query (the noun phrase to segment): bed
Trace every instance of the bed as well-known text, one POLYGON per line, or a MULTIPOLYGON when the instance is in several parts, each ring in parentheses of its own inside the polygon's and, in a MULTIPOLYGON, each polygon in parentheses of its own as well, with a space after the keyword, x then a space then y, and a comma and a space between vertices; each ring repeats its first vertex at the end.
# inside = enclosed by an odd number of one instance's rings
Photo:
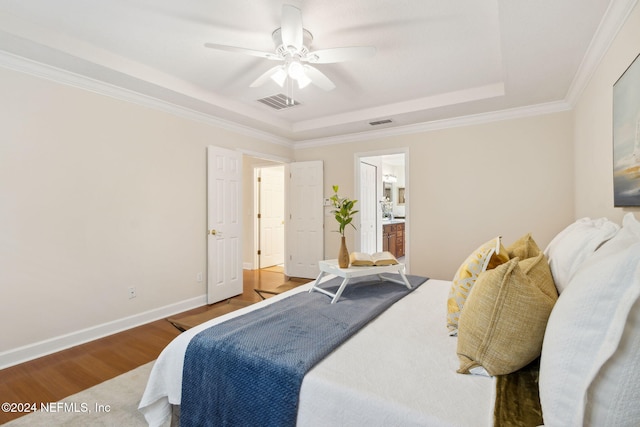
MULTIPOLYGON (((519 282, 534 280, 526 275, 535 270, 513 255, 528 256, 493 239, 478 249, 492 247, 489 259, 500 251, 507 260, 493 266, 483 260, 468 278, 459 270, 453 281, 429 280, 390 307, 311 369, 304 377, 300 391, 296 424, 300 426, 396 425, 411 426, 490 426, 495 424, 496 393, 501 380, 510 376, 499 372, 501 364, 486 355, 492 353, 467 351, 459 345, 470 336, 465 325, 489 329, 470 315, 492 283, 505 284, 521 270, 525 272, 519 282), (454 284, 476 282, 467 293, 468 300, 458 312, 449 304, 454 297, 454 284), (452 334, 451 320, 454 316, 459 323, 452 334)), ((626 214, 621 227, 606 219, 580 219, 561 232, 540 255, 552 272, 557 294, 544 322, 538 353, 539 369, 539 400, 546 425, 640 425, 640 410, 636 404, 640 391, 640 254, 640 224, 632 214, 626 214)), ((313 284, 308 284, 218 318, 184 332, 165 348, 155 363, 139 407, 150 426, 162 425, 170 420, 181 403, 183 370, 186 349, 195 335, 212 326, 308 290, 313 284)), ((529 235, 519 240, 525 251, 534 252, 529 235)), ((462 264, 478 264, 477 250, 462 264)), ((490 298, 497 302, 505 293, 499 291, 490 298)), ((494 319, 508 315, 501 311, 488 317, 494 319)), ((508 306, 514 303, 507 297, 500 306, 508 306)), ((492 323, 491 338, 499 327, 492 323)), ((482 342, 485 349, 493 343, 482 342)))

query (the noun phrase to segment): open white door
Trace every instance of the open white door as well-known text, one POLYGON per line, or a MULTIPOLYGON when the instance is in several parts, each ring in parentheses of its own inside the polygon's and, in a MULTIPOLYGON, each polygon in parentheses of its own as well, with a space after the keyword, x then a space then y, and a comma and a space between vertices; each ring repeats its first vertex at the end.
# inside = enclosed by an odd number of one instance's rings
POLYGON ((263 268, 283 264, 284 262, 284 166, 276 166, 274 167, 265 167, 260 169, 259 225, 260 231, 260 242, 259 268, 263 268))
POLYGON ((207 211, 208 229, 207 258, 208 262, 207 283, 207 303, 211 304, 243 293, 242 253, 242 155, 238 152, 217 147, 209 146, 207 150, 208 161, 207 166, 207 211))
POLYGON ((360 216, 360 252, 371 253, 377 252, 377 227, 378 223, 377 180, 377 166, 364 162, 360 162, 360 198, 359 202, 360 216))
POLYGON ((285 191, 287 195, 286 238, 285 275, 292 277, 315 279, 319 273, 318 261, 323 260, 324 252, 323 161, 309 161, 288 164, 285 174, 285 191))

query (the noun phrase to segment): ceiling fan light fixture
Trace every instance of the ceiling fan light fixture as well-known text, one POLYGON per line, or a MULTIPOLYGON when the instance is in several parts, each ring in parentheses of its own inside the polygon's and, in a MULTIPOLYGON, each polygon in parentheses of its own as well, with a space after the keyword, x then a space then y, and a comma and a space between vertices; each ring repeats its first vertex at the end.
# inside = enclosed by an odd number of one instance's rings
POLYGON ((279 68, 274 74, 271 75, 271 79, 275 82, 281 87, 283 87, 286 79, 287 77, 287 73, 284 68, 284 67, 279 68))
POLYGON ((357 46, 330 48, 313 51, 308 50, 313 40, 313 35, 303 27, 301 11, 298 7, 288 4, 282 4, 281 26, 272 32, 272 37, 275 47, 275 52, 268 52, 240 47, 224 45, 213 43, 205 43, 205 47, 225 52, 240 53, 276 61, 283 61, 282 65, 274 67, 268 70, 251 83, 249 87, 257 87, 262 85, 270 78, 283 88, 289 79, 290 87, 295 79, 299 88, 305 87, 311 83, 325 91, 333 90, 336 86, 324 73, 308 64, 328 64, 372 57, 376 51, 375 47, 357 46))
POLYGON ((288 76, 297 81, 305 77, 306 77, 303 66, 300 62, 299 60, 293 60, 288 64, 287 68, 287 72, 288 76))

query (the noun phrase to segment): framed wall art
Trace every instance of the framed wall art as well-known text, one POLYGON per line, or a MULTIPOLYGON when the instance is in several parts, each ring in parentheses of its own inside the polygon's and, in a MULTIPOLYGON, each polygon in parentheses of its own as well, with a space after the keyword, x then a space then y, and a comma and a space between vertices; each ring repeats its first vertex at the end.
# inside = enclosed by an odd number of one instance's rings
POLYGON ((614 192, 614 207, 621 207, 640 206, 640 58, 639 54, 613 86, 613 170, 614 192))
POLYGON ((405 187, 399 187, 398 190, 398 204, 400 205, 404 205, 406 201, 405 198, 405 187))

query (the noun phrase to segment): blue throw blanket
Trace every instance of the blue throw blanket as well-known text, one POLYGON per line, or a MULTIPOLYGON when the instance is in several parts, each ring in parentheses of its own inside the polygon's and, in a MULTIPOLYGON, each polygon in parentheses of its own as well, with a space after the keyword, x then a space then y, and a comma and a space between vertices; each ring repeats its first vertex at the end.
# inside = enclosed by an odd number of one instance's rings
MULTIPOLYGON (((361 328, 411 291, 404 286, 370 277, 358 279, 352 279, 337 304, 330 304, 331 299, 324 294, 303 292, 209 328, 196 335, 188 346, 184 360, 180 423, 182 427, 197 426, 296 426, 298 398, 304 375, 317 363, 361 328)), ((343 279, 331 279, 321 287, 335 291, 343 279)), ((423 277, 406 276, 414 289, 428 279, 423 277)))

